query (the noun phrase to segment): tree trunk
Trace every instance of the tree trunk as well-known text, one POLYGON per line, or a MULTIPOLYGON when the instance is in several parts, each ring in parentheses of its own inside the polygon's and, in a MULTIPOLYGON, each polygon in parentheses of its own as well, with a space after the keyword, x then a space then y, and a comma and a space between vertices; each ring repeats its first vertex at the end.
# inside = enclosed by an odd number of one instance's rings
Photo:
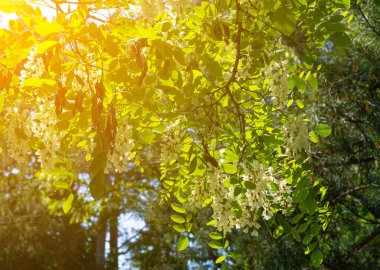
POLYGON ((112 213, 110 219, 110 270, 117 270, 118 268, 118 218, 119 212, 118 214, 118 209, 115 209, 112 213))
POLYGON ((106 240, 107 220, 106 216, 105 214, 103 209, 99 217, 98 226, 97 244, 96 249, 96 259, 95 264, 96 270, 104 270, 105 268, 105 244, 106 240))

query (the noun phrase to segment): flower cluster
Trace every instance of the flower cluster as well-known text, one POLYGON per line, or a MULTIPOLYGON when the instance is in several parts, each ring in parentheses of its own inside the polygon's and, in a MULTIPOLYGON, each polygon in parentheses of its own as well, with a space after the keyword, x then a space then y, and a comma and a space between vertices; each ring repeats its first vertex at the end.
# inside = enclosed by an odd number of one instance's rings
POLYGON ((39 105, 38 109, 32 116, 32 122, 31 129, 34 136, 40 139, 42 146, 38 149, 36 153, 39 157, 38 158, 42 168, 46 169, 50 169, 54 168, 55 164, 59 159, 60 155, 60 151, 61 141, 66 133, 61 131, 57 129, 56 125, 58 120, 55 113, 55 108, 53 103, 49 102, 45 102, 44 104, 39 105))
POLYGON ((307 151, 309 147, 308 133, 308 129, 301 115, 297 116, 289 115, 287 121, 284 122, 283 130, 283 134, 284 140, 287 146, 286 153, 288 155, 292 155, 298 158, 303 150, 307 151))
POLYGON ((42 58, 38 56, 36 51, 38 47, 34 47, 30 52, 28 56, 27 55, 27 60, 25 64, 24 63, 24 68, 25 69, 21 70, 19 80, 20 80, 20 84, 23 85, 24 81, 30 78, 40 78, 43 74, 45 69, 44 64, 42 58))
POLYGON ((289 92, 289 87, 288 82, 289 72, 286 66, 287 62, 286 61, 283 61, 279 62, 274 62, 268 69, 266 73, 267 78, 270 80, 268 84, 270 88, 271 94, 273 98, 274 104, 279 106, 283 105, 286 100, 287 100, 289 92))
POLYGON ((161 150, 161 160, 167 163, 168 163, 174 160, 177 160, 181 152, 181 150, 183 146, 181 139, 185 134, 185 128, 179 119, 175 120, 177 121, 171 122, 167 125, 163 134, 161 150))
POLYGON ((15 118, 10 120, 6 130, 6 141, 11 157, 21 164, 24 164, 28 162, 28 158, 27 154, 29 147, 28 142, 28 138, 31 137, 31 123, 30 112, 27 110, 25 110, 20 113, 16 112, 13 117, 15 118))
POLYGON ((213 212, 212 218, 216 220, 215 226, 225 232, 229 232, 234 228, 241 229, 245 232, 251 231, 253 235, 257 236, 260 225, 258 221, 261 216, 268 221, 274 214, 273 205, 289 206, 291 203, 291 199, 289 195, 292 190, 285 180, 276 180, 271 167, 265 169, 263 165, 254 160, 253 170, 248 170, 243 164, 244 172, 241 179, 241 183, 251 182, 250 188, 243 188, 239 194, 235 194, 236 185, 227 185, 226 180, 230 177, 217 168, 210 167, 206 173, 204 183, 199 179, 194 179, 194 187, 192 192, 194 205, 198 206, 202 204, 205 198, 212 198, 211 205, 213 212))
POLYGON ((129 162, 133 147, 134 147, 134 141, 132 135, 132 127, 128 123, 126 117, 122 117, 120 123, 119 122, 117 133, 115 139, 115 145, 113 149, 108 153, 107 164, 105 169, 105 173, 109 173, 113 168, 115 172, 120 173, 127 171, 127 162, 129 162))

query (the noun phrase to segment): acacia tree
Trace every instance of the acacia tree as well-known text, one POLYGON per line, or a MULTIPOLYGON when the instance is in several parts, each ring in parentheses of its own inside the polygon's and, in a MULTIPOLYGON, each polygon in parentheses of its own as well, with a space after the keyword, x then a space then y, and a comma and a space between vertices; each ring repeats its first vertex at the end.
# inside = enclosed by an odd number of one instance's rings
MULTIPOLYGON (((208 225, 215 227, 215 232, 210 233, 210 247, 220 250, 216 263, 224 262, 224 268, 229 266, 227 234, 234 228, 257 236, 261 220, 274 228, 274 235, 288 233, 305 244, 315 266, 320 266, 326 249, 323 232, 328 225, 329 207, 323 201, 325 190, 310 172, 309 139, 314 142, 329 135, 332 130, 322 122, 312 126, 308 120, 307 100, 318 87, 316 72, 322 67, 313 65, 314 56, 309 48, 313 46, 322 47, 328 38, 341 47, 349 40, 344 26, 332 27, 334 16, 347 16, 350 2, 345 0, 329 1, 279 1, 225 0, 217 1, 78 1, 57 1, 30 1, 34 2, 8 1, 0 4, 0 11, 18 14, 18 19, 10 21, 8 29, 1 29, 1 129, 2 157, 5 163, 15 160, 21 170, 36 161, 39 167, 52 175, 61 170, 72 173, 87 172, 91 177, 88 189, 95 200, 102 200, 112 187, 108 175, 116 175, 138 168, 143 173, 153 164, 160 164, 159 178, 163 188, 160 195, 163 203, 169 202, 173 211, 173 229, 180 233, 176 248, 180 251, 186 248, 192 235, 191 212, 198 207, 208 207, 213 210, 208 225), (40 5, 54 9, 56 14, 49 22, 41 11, 40 5), (290 44, 295 44, 304 52, 301 58, 290 44)), ((69 194, 63 205, 64 212, 68 212, 75 198, 71 188, 78 177, 60 177, 60 181, 69 194)))

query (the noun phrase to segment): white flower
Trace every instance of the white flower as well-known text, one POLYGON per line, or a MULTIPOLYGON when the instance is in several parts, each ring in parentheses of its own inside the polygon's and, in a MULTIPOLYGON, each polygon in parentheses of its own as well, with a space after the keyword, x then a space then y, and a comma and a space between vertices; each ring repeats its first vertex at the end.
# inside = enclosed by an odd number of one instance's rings
POLYGON ((130 160, 130 156, 131 156, 134 145, 132 126, 128 124, 126 117, 122 117, 118 126, 116 135, 115 140, 115 144, 113 150, 108 153, 107 160, 107 165, 105 169, 105 173, 109 173, 113 169, 118 173, 127 172, 127 164, 130 160))
POLYGON ((309 147, 308 130, 306 124, 303 120, 302 116, 300 115, 296 117, 292 115, 289 115, 287 121, 284 122, 283 131, 284 136, 284 140, 287 146, 286 154, 295 156, 296 158, 299 157, 303 150, 307 151, 309 147))
POLYGON ((19 78, 21 86, 23 85, 24 81, 30 78, 40 78, 43 74, 45 70, 45 67, 42 58, 38 56, 36 52, 37 48, 38 47, 34 47, 30 52, 28 56, 27 57, 27 61, 24 65, 24 69, 20 71, 20 76, 19 78))
POLYGON ((270 80, 268 84, 270 88, 272 98, 273 97, 274 105, 282 106, 287 99, 288 97, 289 91, 289 87, 288 82, 289 72, 286 67, 287 62, 285 61, 281 61, 283 62, 275 62, 270 66, 266 72, 266 77, 270 80))
POLYGON ((168 163, 179 158, 183 144, 181 141, 182 138, 185 134, 185 128, 179 119, 175 120, 177 121, 171 122, 167 125, 163 134, 162 140, 161 153, 161 160, 167 163, 168 163))
POLYGON ((40 140, 43 145, 36 153, 39 157, 38 160, 41 164, 41 167, 45 169, 51 169, 55 167, 55 163, 60 159, 61 155, 61 142, 66 133, 59 130, 56 127, 58 120, 55 113, 55 105, 51 102, 45 102, 39 106, 38 110, 32 115, 32 119, 31 130, 34 136, 40 139, 40 140))
POLYGON ((6 141, 10 154, 10 156, 20 164, 24 164, 28 162, 28 154, 29 148, 28 139, 31 135, 31 123, 30 112, 26 110, 22 111, 21 115, 16 109, 14 116, 10 120, 6 130, 6 141))

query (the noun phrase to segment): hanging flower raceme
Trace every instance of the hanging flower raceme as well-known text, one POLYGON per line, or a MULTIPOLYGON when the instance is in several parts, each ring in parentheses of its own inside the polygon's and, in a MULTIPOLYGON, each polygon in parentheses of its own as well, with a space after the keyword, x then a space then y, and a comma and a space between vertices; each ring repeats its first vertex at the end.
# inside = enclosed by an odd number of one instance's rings
POLYGON ((28 152, 29 146, 28 141, 32 134, 31 129, 31 123, 30 112, 27 110, 23 110, 20 114, 16 108, 14 114, 10 114, 9 124, 8 125, 5 132, 6 136, 6 141, 9 152, 10 152, 10 156, 20 164, 24 164, 28 162, 28 152))
POLYGON ((274 104, 278 106, 282 106, 288 98, 289 90, 289 84, 288 82, 289 72, 286 66, 287 61, 283 61, 279 62, 274 62, 268 69, 266 73, 267 79, 269 79, 268 83, 271 94, 274 104))
POLYGON ((61 142, 66 133, 61 131, 57 129, 56 125, 58 121, 55 111, 55 105, 51 102, 41 102, 37 110, 32 116, 32 122, 31 129, 34 136, 39 139, 42 145, 38 149, 36 153, 38 156, 38 160, 41 164, 41 168, 46 169, 50 169, 54 168, 57 161, 61 160, 61 142))
POLYGON ((230 232, 233 228, 242 229, 246 232, 251 231, 252 235, 257 236, 260 225, 258 221, 261 217, 267 220, 271 218, 275 212, 274 208, 278 205, 288 208, 291 204, 291 188, 284 179, 278 179, 274 177, 272 167, 266 168, 257 161, 254 161, 251 171, 243 164, 241 164, 244 170, 240 180, 244 188, 242 192, 236 194, 236 186, 227 183, 231 176, 226 174, 218 168, 210 166, 205 174, 203 181, 199 178, 194 179, 194 185, 192 191, 192 203, 196 206, 201 206, 207 199, 211 200, 210 205, 213 210, 212 218, 215 220, 215 226, 219 229, 225 232, 230 232))
POLYGON ((132 153, 134 145, 134 141, 132 136, 133 134, 132 126, 128 124, 127 117, 122 117, 120 123, 119 121, 115 140, 115 144, 113 149, 108 152, 107 165, 105 169, 105 173, 109 173, 114 168, 115 172, 120 173, 127 171, 127 164, 130 160, 130 157, 132 153))
POLYGON ((169 122, 165 129, 163 133, 161 149, 161 161, 168 163, 179 158, 183 144, 181 140, 184 135, 186 131, 184 126, 181 122, 178 118, 177 121, 169 122))
POLYGON ((306 123, 303 119, 301 115, 297 116, 289 115, 285 122, 284 120, 283 132, 284 140, 286 144, 286 154, 290 156, 299 157, 303 150, 307 151, 309 147, 308 133, 308 129, 306 123))
POLYGON ((37 47, 34 47, 30 52, 28 56, 27 55, 27 60, 25 64, 24 63, 24 67, 25 68, 20 71, 19 82, 20 80, 20 85, 23 86, 24 82, 25 81, 30 78, 39 78, 43 75, 45 68, 42 58, 37 54, 37 47))

